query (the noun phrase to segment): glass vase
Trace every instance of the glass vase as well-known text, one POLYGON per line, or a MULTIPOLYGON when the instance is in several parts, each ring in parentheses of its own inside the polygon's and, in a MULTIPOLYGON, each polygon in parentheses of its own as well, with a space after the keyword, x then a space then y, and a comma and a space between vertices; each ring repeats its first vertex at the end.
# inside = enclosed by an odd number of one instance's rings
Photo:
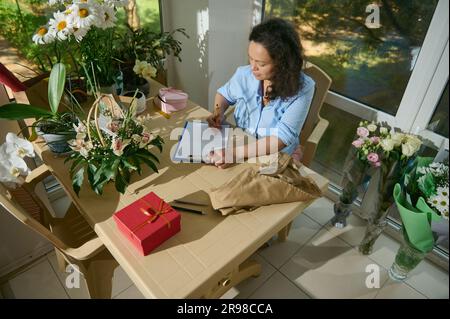
POLYGON ((410 272, 424 259, 427 253, 419 250, 410 245, 405 239, 396 255, 394 262, 389 270, 389 274, 390 278, 396 281, 404 281, 407 277, 410 272))

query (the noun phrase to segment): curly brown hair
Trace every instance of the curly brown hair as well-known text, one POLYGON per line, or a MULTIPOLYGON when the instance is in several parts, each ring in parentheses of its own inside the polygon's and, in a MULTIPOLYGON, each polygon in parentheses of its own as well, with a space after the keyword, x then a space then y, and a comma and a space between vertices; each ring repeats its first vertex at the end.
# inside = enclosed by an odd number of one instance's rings
POLYGON ((304 58, 304 54, 299 35, 292 24, 280 18, 272 18, 261 23, 253 28, 248 40, 261 44, 268 52, 274 64, 274 71, 271 80, 272 84, 268 92, 268 99, 273 100, 279 97, 284 100, 297 94, 304 84, 300 77, 300 73, 302 69, 304 58))

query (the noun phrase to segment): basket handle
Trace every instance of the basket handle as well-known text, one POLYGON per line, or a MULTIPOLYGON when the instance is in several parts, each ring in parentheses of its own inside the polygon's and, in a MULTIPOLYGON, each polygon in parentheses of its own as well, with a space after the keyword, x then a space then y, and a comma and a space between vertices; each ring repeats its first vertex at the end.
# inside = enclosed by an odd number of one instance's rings
MULTIPOLYGON (((106 145, 100 128, 98 122, 98 111, 99 105, 102 100, 106 98, 108 103, 107 104, 112 114, 113 112, 114 114, 114 106, 113 101, 115 102, 114 98, 110 95, 106 94, 102 94, 101 96, 97 98, 91 107, 88 113, 87 120, 87 130, 89 141, 92 142, 92 139, 90 127, 90 121, 92 114, 94 118, 95 127, 101 143, 104 148, 106 145)), ((122 117, 126 117, 125 116, 123 112, 119 107, 122 117)))

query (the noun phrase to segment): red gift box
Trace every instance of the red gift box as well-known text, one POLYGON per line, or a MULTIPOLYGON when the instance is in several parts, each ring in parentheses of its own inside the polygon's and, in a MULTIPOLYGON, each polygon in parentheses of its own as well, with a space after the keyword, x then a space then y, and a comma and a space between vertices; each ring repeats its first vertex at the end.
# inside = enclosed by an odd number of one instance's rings
POLYGON ((166 240, 180 231, 180 225, 181 215, 173 209, 170 205, 166 203, 154 193, 150 193, 115 213, 113 217, 119 229, 132 243, 140 252, 144 256, 148 254, 166 240))

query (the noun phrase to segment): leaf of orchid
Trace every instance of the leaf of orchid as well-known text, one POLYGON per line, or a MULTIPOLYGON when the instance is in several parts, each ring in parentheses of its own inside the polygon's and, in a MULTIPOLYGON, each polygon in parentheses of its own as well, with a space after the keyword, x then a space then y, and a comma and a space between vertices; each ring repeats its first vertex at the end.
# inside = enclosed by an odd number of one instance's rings
POLYGON ((141 155, 143 154, 137 154, 138 157, 146 164, 155 172, 158 173, 158 170, 156 166, 151 160, 144 156, 141 155))
POLYGON ((72 185, 73 189, 77 195, 78 196, 79 196, 79 192, 84 179, 84 167, 81 167, 75 175, 73 176, 72 181, 72 185))
POLYGON ((94 176, 97 170, 97 168, 96 166, 92 164, 88 164, 88 171, 87 169, 88 180, 90 184, 90 185, 94 185, 94 176))
POLYGON ((123 194, 125 193, 126 187, 127 186, 126 182, 122 176, 119 170, 117 170, 117 172, 115 182, 115 186, 118 191, 123 194))
POLYGON ((48 97, 49 102, 52 113, 55 114, 57 113, 60 101, 64 90, 66 74, 66 70, 65 65, 61 63, 56 63, 52 68, 49 80, 48 97))
POLYGON ((11 120, 20 120, 32 118, 36 118, 47 117, 52 116, 52 113, 46 110, 26 104, 14 103, 13 103, 2 106, 0 109, 0 118, 11 120))
POLYGON ((133 170, 137 170, 137 167, 136 166, 132 164, 128 161, 126 159, 122 159, 123 166, 128 169, 133 170))
POLYGON ((154 154, 147 150, 142 150, 142 149, 137 153, 155 162, 160 163, 159 160, 154 154))

